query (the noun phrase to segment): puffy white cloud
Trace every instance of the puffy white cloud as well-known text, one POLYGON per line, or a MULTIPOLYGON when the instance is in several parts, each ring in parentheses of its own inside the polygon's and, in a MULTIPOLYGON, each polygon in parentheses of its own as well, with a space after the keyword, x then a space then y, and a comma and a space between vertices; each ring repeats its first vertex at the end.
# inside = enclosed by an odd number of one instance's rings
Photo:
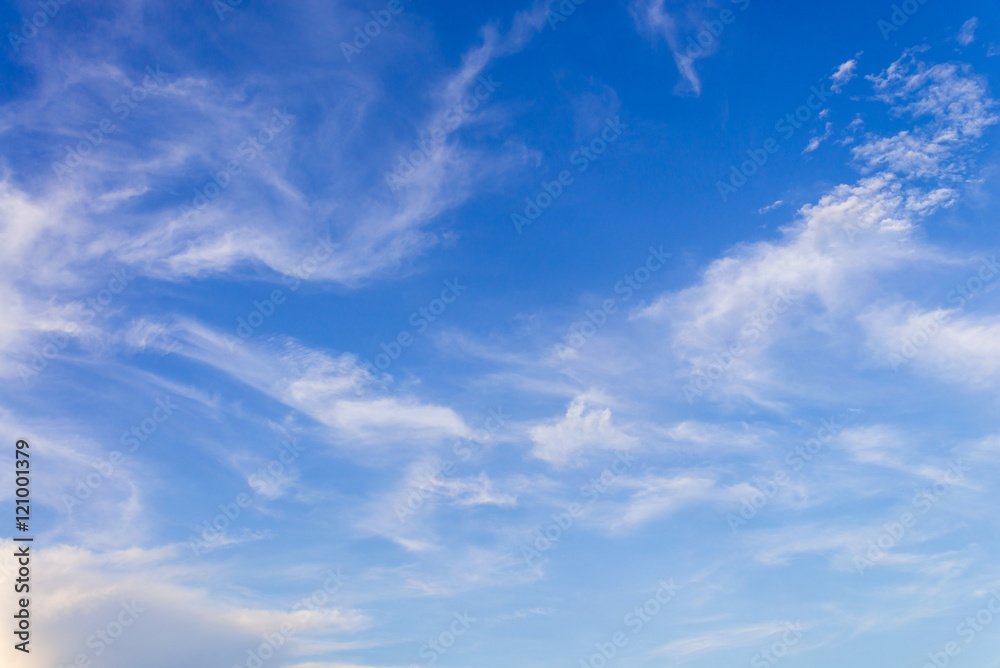
POLYGON ((534 444, 532 455, 555 465, 564 465, 575 462, 593 450, 628 449, 636 446, 639 441, 614 425, 610 408, 598 408, 593 406, 591 399, 586 396, 580 396, 573 399, 563 417, 531 428, 530 435, 534 444))

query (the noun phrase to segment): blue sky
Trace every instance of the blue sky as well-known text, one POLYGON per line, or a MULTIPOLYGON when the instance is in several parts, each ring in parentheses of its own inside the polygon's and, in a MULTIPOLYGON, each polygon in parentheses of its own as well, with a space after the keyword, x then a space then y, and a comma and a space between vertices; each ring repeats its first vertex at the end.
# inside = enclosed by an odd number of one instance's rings
MULTIPOLYGON (((7 439, 32 443, 35 630, 31 656, 0 647, 10 665, 342 668, 656 666, 998 666, 997 406, 1000 369, 998 81, 1000 13, 993 3, 780 3, 739 0, 495 3, 184 2, 58 0, 0 5, 5 36, 0 90, 1 422, 7 439)), ((14 614, 12 540, 4 538, 2 614, 14 614)), ((14 507, 14 469, 0 472, 3 505, 14 507)))

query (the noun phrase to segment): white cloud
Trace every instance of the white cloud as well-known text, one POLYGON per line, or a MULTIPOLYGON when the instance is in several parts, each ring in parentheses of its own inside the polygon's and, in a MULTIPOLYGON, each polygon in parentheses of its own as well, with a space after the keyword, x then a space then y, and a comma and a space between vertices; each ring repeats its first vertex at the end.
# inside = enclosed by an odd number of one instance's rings
POLYGON ((691 3, 683 8, 673 8, 670 12, 665 8, 666 0, 633 0, 629 8, 637 28, 640 32, 665 39, 681 77, 674 89, 674 93, 700 95, 702 88, 701 80, 695 68, 696 61, 714 53, 718 47, 718 40, 706 27, 703 9, 710 7, 711 3, 691 3), (705 46, 696 41, 696 34, 699 32, 712 37, 712 41, 705 46), (691 37, 688 42, 683 41, 685 36, 691 37))
POLYGON ((978 25, 978 17, 973 17, 966 21, 962 26, 957 38, 958 42, 963 46, 967 46, 975 40, 975 31, 978 25))
MULTIPOLYGON (((762 392, 785 385, 794 369, 779 362, 819 332, 850 326, 851 319, 864 312, 880 290, 877 277, 889 271, 924 262, 940 262, 947 254, 914 238, 913 234, 921 220, 956 201, 958 190, 947 185, 929 186, 917 178, 943 179, 947 184, 966 178, 970 157, 986 128, 998 121, 983 78, 956 64, 928 66, 916 60, 913 52, 909 52, 879 75, 867 77, 874 84, 877 98, 891 105, 892 113, 925 121, 923 125, 888 138, 870 135, 854 151, 867 175, 852 185, 838 185, 816 203, 801 207, 796 222, 782 230, 782 239, 742 246, 708 266, 700 280, 691 287, 661 296, 636 317, 663 325, 668 330, 667 348, 680 365, 676 372, 682 381, 692 382, 723 357, 727 369, 709 390, 717 396, 736 395, 767 403, 762 392), (743 353, 732 356, 728 350, 739 342, 743 353)), ((647 349, 662 350, 664 343, 647 339, 647 349)))
POLYGON ((621 485, 627 489, 632 490, 627 501, 617 508, 605 518, 604 523, 611 529, 629 528, 643 524, 690 505, 735 498, 733 490, 720 489, 713 478, 700 477, 696 474, 681 474, 671 477, 649 475, 639 478, 629 478, 622 481, 621 485))
POLYGON ((297 405, 310 415, 354 438, 370 441, 387 436, 389 432, 395 433, 397 438, 407 437, 421 439, 438 436, 461 436, 469 434, 469 430, 460 417, 450 408, 424 404, 414 399, 380 398, 357 399, 338 399, 327 406, 322 399, 311 396, 303 399, 297 405))
POLYGON ((838 66, 835 71, 830 77, 831 82, 832 80, 831 89, 838 94, 846 84, 856 77, 857 59, 856 58, 847 61, 838 66))
POLYGON ((839 435, 837 443, 848 451, 856 462, 898 468, 902 466, 901 457, 905 452, 906 440, 903 435, 890 428, 880 425, 875 425, 857 428, 846 429, 839 435))
POLYGON ((759 214, 764 214, 769 212, 779 207, 784 204, 784 200, 779 199, 769 205, 760 208, 758 211, 759 214))
POLYGON ((907 246, 913 218, 931 211, 937 203, 907 193, 894 177, 882 174, 862 180, 854 186, 839 186, 814 205, 806 205, 799 210, 800 221, 783 231, 784 238, 778 242, 763 242, 738 249, 734 254, 711 264, 698 284, 674 294, 666 294, 642 312, 641 317, 670 326, 674 353, 694 369, 706 367, 716 362, 715 355, 725 353, 734 341, 742 341, 748 351, 734 360, 729 372, 732 377, 746 376, 760 383, 766 379, 750 362, 772 345, 782 328, 792 326, 804 312, 812 312, 817 306, 801 311, 808 294, 827 310, 842 312, 865 291, 857 276, 896 266, 913 254, 907 246), (789 315, 766 326, 760 318, 770 319, 767 312, 776 307, 789 315), (855 225, 859 234, 851 236, 855 225))
MULTIPOLYGON (((178 565, 174 546, 151 549, 136 548, 99 553, 68 546, 31 547, 32 576, 46 585, 32 588, 31 613, 37 628, 47 629, 42 643, 36 633, 31 646, 32 665, 55 666, 73 662, 79 653, 110 668, 140 665, 159 668, 188 663, 194 655, 206 665, 230 665, 261 645, 261 634, 275 634, 283 623, 291 624, 297 631, 276 653, 284 659, 294 655, 300 639, 317 634, 353 634, 371 625, 367 615, 332 603, 308 615, 289 611, 295 600, 271 608, 240 604, 234 597, 213 596, 203 585, 203 568, 178 565), (123 616, 132 621, 110 646, 99 640, 95 634, 123 616), (185 637, 185 643, 176 643, 178 637, 185 637)), ((17 543, 1 541, 0 570, 11 573, 15 565, 14 553, 17 543)), ((11 643, 3 643, 0 658, 7 666, 22 662, 22 654, 14 650, 11 643)), ((13 617, 15 598, 9 595, 0 602, 0 613, 8 619, 13 617)), ((324 581, 320 578, 308 588, 317 590, 324 581)))
POLYGON ((344 446, 356 447, 378 443, 402 443, 421 444, 447 437, 461 437, 470 433, 470 429, 452 409, 422 402, 411 396, 391 396, 377 391, 378 380, 370 375, 353 355, 345 353, 335 357, 303 346, 291 340, 272 340, 268 346, 239 341, 193 322, 185 321, 170 329, 171 335, 182 342, 183 348, 177 354, 203 362, 330 427, 344 446))
POLYGON ((359 518, 356 529, 363 534, 374 534, 391 540, 411 552, 426 552, 440 549, 445 542, 435 528, 441 510, 492 506, 498 508, 513 508, 519 505, 519 496, 533 487, 532 481, 519 476, 497 481, 482 471, 477 475, 459 475, 457 471, 444 472, 444 462, 434 456, 414 462, 401 479, 391 490, 376 496, 359 518))
MULTIPOLYGON (((5 320, 0 327, 0 349, 24 360, 40 337, 80 318, 68 309, 82 287, 100 280, 93 267, 124 264, 140 275, 173 282, 235 272, 273 278, 278 275, 350 285, 398 271, 401 265, 440 240, 426 227, 441 213, 467 200, 482 182, 493 180, 517 162, 518 147, 488 157, 456 140, 455 133, 470 122, 505 122, 499 105, 489 114, 464 116, 406 187, 393 194, 378 176, 378 189, 358 185, 356 174, 368 172, 371 165, 347 164, 353 150, 334 150, 325 143, 348 141, 378 95, 378 76, 367 79, 354 68, 331 66, 322 75, 351 92, 350 99, 325 108, 321 126, 307 128, 297 118, 252 158, 239 158, 240 173, 226 178, 222 192, 192 216, 180 209, 195 200, 192 184, 200 190, 270 118, 275 108, 294 110, 301 96, 275 72, 262 72, 254 83, 269 94, 246 97, 243 87, 202 71, 184 75, 167 71, 137 109, 87 154, 81 166, 57 178, 46 163, 30 183, 15 183, 6 172, 0 182, 0 254, 7 259, 0 278, 5 320), (303 185, 299 169, 323 151, 322 170, 333 185, 315 191, 303 185), (159 134, 152 141, 139 122, 142 115, 156 117, 159 134), (291 162, 293 151, 302 158, 298 167, 291 162)), ((141 30, 145 44, 155 44, 165 37, 139 13, 123 8, 102 25, 102 40, 78 34, 74 49, 56 48, 53 31, 46 31, 22 57, 45 59, 30 93, 6 104, 0 133, 30 132, 39 137, 40 160, 64 159, 62 146, 78 135, 78 124, 119 117, 108 102, 143 80, 111 45, 126 42, 141 30)), ((491 24, 481 30, 481 42, 464 53, 460 67, 429 83, 430 112, 414 131, 419 138, 438 128, 441 113, 465 99, 491 64, 522 49, 544 27, 548 1, 516 13, 506 33, 491 24)), ((341 7, 320 15, 321 25, 341 25, 341 7)), ((0 372, 13 373, 17 367, 5 359, 0 372)), ((364 155, 381 155, 382 150, 367 146, 364 155)), ((398 147, 412 150, 412 137, 398 147)), ((304 28, 303 41, 315 37, 304 28)))
POLYGON ((909 50, 899 59, 879 74, 865 76, 873 85, 877 99, 892 105, 892 112, 898 116, 907 115, 918 121, 931 116, 931 122, 924 127, 925 137, 934 142, 955 141, 957 146, 967 145, 968 140, 981 137, 986 128, 997 123, 998 119, 994 110, 998 104, 989 94, 988 83, 982 75, 973 74, 970 66, 952 63, 929 66, 916 58, 917 50, 909 50))
POLYGON ((825 130, 823 134, 812 137, 806 147, 803 149, 802 154, 807 154, 814 151, 827 139, 832 135, 832 123, 826 122, 825 130))
POLYGON ((912 304, 899 304, 869 310, 858 318, 865 327, 868 344, 876 355, 875 364, 901 372, 927 373, 957 384, 977 389, 995 387, 1000 376, 1000 318, 994 316, 969 314, 957 309, 922 309, 912 304))
POLYGON ((968 167, 962 153, 981 137, 987 128, 997 123, 996 102, 989 96, 987 83, 983 77, 970 73, 968 67, 951 64, 929 66, 915 59, 915 52, 909 50, 901 59, 879 74, 866 77, 873 83, 877 98, 892 105, 893 115, 911 117, 915 121, 931 119, 923 125, 888 137, 869 136, 869 140, 852 151, 865 172, 887 169, 906 177, 931 177, 941 180, 960 180, 968 167))
POLYGON ((530 431, 531 438, 535 445, 532 450, 532 455, 553 464, 564 465, 586 455, 590 450, 609 449, 626 449, 634 447, 638 440, 612 425, 612 416, 610 408, 595 408, 588 396, 577 396, 570 404, 564 416, 551 422, 533 427, 530 431))
POLYGON ((501 507, 512 507, 517 505, 517 494, 497 490, 493 481, 487 476, 485 472, 481 472, 478 476, 467 478, 457 478, 453 480, 446 480, 442 485, 442 493, 447 497, 454 499, 457 504, 466 506, 487 505, 493 505, 501 507))

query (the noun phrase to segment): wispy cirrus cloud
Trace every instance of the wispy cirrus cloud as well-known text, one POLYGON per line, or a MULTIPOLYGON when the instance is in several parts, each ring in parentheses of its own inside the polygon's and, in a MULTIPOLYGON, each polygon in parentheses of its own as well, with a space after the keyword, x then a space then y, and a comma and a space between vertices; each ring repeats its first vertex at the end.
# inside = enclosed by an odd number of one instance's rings
POLYGON ((738 15, 750 6, 749 0, 731 0, 730 5, 717 11, 715 3, 699 1, 676 4, 668 9, 666 0, 633 0, 629 8, 638 30, 655 38, 663 38, 671 52, 681 78, 674 88, 674 93, 700 96, 702 89, 702 82, 696 68, 697 61, 710 56, 718 50, 721 37, 727 26, 733 23, 738 15))
POLYGON ((966 46, 970 45, 975 39, 975 32, 979 22, 978 17, 973 17, 966 21, 962 26, 957 38, 958 41, 961 45, 966 46))

